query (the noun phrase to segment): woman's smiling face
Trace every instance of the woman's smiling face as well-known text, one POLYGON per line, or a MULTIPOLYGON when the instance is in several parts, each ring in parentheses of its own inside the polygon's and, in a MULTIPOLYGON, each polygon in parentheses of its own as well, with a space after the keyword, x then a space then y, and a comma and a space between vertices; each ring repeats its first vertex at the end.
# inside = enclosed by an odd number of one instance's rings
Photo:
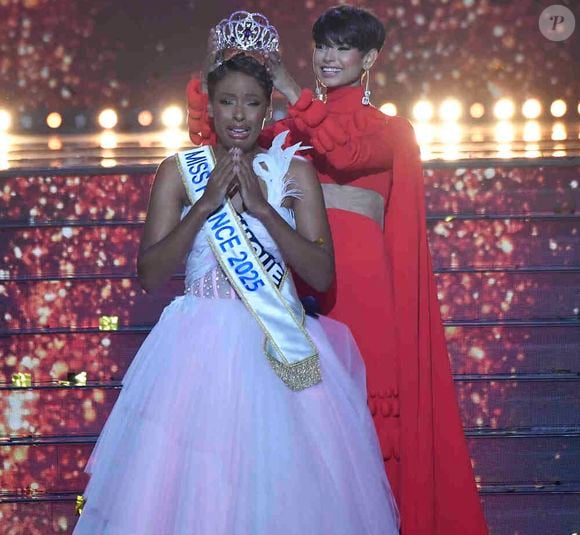
POLYGON ((225 148, 239 147, 246 153, 254 147, 261 132, 269 105, 269 101, 264 94, 264 90, 255 78, 241 72, 229 72, 216 84, 210 106, 210 113, 213 117, 214 127, 219 143, 225 148))
POLYGON ((315 75, 325 87, 332 88, 346 86, 355 86, 359 84, 361 75, 364 69, 366 54, 358 49, 345 44, 344 45, 324 44, 316 44, 313 54, 313 66, 315 75))

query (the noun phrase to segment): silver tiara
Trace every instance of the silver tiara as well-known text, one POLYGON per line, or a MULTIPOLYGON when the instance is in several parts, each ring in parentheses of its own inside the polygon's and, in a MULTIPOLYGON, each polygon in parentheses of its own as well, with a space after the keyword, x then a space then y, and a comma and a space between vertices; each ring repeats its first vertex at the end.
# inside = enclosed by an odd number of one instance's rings
POLYGON ((274 26, 270 25, 268 19, 260 13, 251 13, 244 11, 238 11, 231 14, 230 17, 219 22, 215 28, 217 40, 217 47, 219 51, 230 49, 238 49, 244 51, 253 51, 270 52, 278 50, 279 40, 278 32, 274 26))

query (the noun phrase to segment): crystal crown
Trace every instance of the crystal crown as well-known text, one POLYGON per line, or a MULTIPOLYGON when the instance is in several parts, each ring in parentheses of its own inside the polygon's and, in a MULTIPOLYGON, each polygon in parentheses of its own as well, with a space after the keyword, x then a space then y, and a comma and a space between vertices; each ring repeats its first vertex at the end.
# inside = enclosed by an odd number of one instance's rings
POLYGON ((274 26, 270 25, 268 19, 260 13, 251 13, 244 11, 238 11, 231 14, 228 19, 223 19, 215 28, 216 33, 218 50, 237 49, 244 51, 258 51, 269 52, 278 50, 279 40, 278 32, 274 26))

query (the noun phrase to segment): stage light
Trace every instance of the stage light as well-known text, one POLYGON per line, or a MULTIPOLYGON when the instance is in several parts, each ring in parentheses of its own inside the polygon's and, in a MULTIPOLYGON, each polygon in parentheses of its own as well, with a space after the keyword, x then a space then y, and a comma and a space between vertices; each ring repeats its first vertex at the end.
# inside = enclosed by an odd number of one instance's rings
POLYGON ((62 117, 59 113, 55 112, 51 112, 46 118, 46 123, 48 127, 54 129, 59 128, 62 124, 62 117))
POLYGON ((444 121, 449 121, 453 122, 458 120, 462 116, 463 110, 462 104, 458 100, 453 98, 449 98, 442 102, 439 108, 439 117, 444 121))
POLYGON ((8 111, 1 109, 0 110, 0 131, 1 131, 5 132, 9 130, 12 124, 12 119, 11 115, 8 111))
POLYGON ((522 112, 523 116, 527 119, 537 119, 541 115, 542 111, 542 106, 539 100, 535 98, 530 98, 525 101, 522 107, 522 112))
POLYGON ((105 129, 112 129, 117 125, 118 121, 118 116, 115 110, 111 109, 112 108, 108 108, 101 111, 98 117, 98 122, 101 127, 105 129))
POLYGON ((392 116, 396 116, 397 114, 397 108, 395 104, 390 102, 386 102, 380 107, 380 111, 386 115, 392 116))
POLYGON ((446 144, 443 149, 442 156, 444 160, 454 161, 460 159, 460 153, 458 145, 454 144, 446 144))
POLYGON ((432 143, 434 136, 434 128, 431 124, 420 123, 415 125, 414 129, 416 138, 419 145, 424 145, 432 143))
POLYGON ((144 110, 138 113, 138 122, 141 126, 146 127, 150 126, 152 124, 153 120, 153 114, 148 110, 144 110))
POLYGON ((480 103, 475 103, 471 105, 470 110, 470 114, 472 118, 478 119, 483 117, 485 113, 485 107, 480 103))
POLYGON ((541 140, 541 129, 540 125, 538 121, 526 121, 523 131, 523 140, 527 142, 533 142, 541 140))
POLYGON ((496 124, 495 131, 495 140, 501 143, 505 143, 513 141, 515 136, 514 133, 514 128, 513 124, 508 121, 501 121, 496 124))
POLYGON ((485 139, 485 135, 484 131, 480 128, 472 128, 471 131, 470 137, 470 141, 477 143, 483 142, 485 139))
POLYGON ((433 154, 429 145, 425 146, 420 146, 420 156, 422 161, 427 161, 432 159, 434 155, 433 154))
POLYGON ((498 145, 497 150, 497 157, 504 158, 508 159, 513 157, 513 153, 511 144, 509 143, 503 143, 498 145))
POLYGON ((164 147, 169 150, 169 154, 179 149, 183 144, 186 140, 182 132, 178 130, 174 129, 168 129, 162 133, 161 142, 164 147))
POLYGON ((525 157, 530 158, 539 158, 543 155, 542 154, 540 150, 540 145, 536 143, 525 144, 525 157))
POLYGON ((567 132, 566 125, 559 121, 553 124, 552 128, 551 139, 555 141, 562 141, 567 139, 567 132))
POLYGON ((62 141, 59 137, 55 136, 51 136, 48 140, 48 148, 51 150, 58 151, 62 149, 63 145, 62 141))
POLYGON ((495 103, 494 110, 494 114, 497 119, 502 120, 508 120, 512 118, 515 112, 515 108, 514 104, 512 100, 507 98, 502 98, 495 103))
POLYGON ((558 100, 553 101, 550 107, 550 111, 553 116, 557 118, 563 117, 567 111, 567 105, 565 101, 561 99, 556 99, 558 100))
POLYGON ((104 158, 100 160, 100 165, 105 168, 110 168, 115 167, 118 163, 116 159, 112 158, 104 158))
POLYGON ((413 107, 412 114, 415 119, 422 122, 426 122, 432 119, 434 112, 432 104, 428 101, 424 100, 419 100, 413 107))
POLYGON ((166 108, 163 112, 161 117, 162 123, 165 127, 170 128, 177 128, 182 125, 184 120, 184 116, 183 112, 181 108, 175 105, 166 108))
POLYGON ((458 144, 461 140, 462 135, 462 131, 461 126, 455 123, 448 123, 439 128, 439 138, 441 142, 445 144, 450 145, 458 144))
POLYGON ((117 136, 114 132, 110 131, 103 131, 100 136, 99 143, 101 148, 106 149, 113 149, 117 148, 118 144, 117 136))

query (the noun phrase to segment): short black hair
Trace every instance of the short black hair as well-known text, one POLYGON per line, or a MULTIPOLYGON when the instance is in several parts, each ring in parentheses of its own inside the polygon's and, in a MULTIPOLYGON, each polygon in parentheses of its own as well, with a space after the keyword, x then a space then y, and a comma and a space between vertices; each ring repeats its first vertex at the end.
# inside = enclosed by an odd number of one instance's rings
POLYGON ((229 72, 239 72, 247 75, 255 79, 264 91, 266 99, 270 98, 273 88, 273 81, 265 66, 251 56, 241 53, 236 55, 220 64, 217 68, 208 73, 207 79, 208 95, 211 100, 215 92, 215 87, 229 72))
POLYGON ((312 38, 317 45, 346 45, 356 48, 365 53, 372 49, 380 51, 384 43, 386 32, 384 26, 377 17, 368 10, 349 5, 342 5, 328 8, 315 22, 312 31, 312 38))

